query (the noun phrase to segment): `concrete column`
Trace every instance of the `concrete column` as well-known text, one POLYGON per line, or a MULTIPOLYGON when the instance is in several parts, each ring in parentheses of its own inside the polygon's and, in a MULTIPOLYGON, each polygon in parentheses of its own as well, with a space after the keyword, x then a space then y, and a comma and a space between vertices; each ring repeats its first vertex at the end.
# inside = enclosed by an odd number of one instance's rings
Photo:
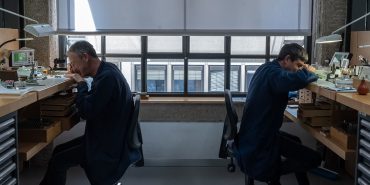
POLYGON ((313 14, 312 39, 312 63, 316 63, 319 64, 324 65, 324 60, 328 59, 330 60, 333 55, 335 51, 339 51, 342 42, 338 43, 324 44, 315 44, 316 39, 322 36, 328 35, 335 30, 342 26, 346 24, 347 10, 347 0, 313 0, 313 14))
MULTIPOLYGON (((24 1, 24 12, 25 16, 29 17, 36 20, 40 23, 46 23, 52 25, 55 31, 57 26, 56 5, 56 0, 33 0, 31 1, 24 1)), ((38 64, 44 66, 53 66, 53 59, 58 57, 59 50, 58 45, 58 36, 54 35, 53 36, 36 38, 32 41, 26 41, 26 47, 35 49, 35 59, 38 60, 38 64)), ((35 24, 29 21, 25 21, 25 25, 30 24, 35 24)), ((25 37, 34 37, 27 33, 26 33, 25 37)))

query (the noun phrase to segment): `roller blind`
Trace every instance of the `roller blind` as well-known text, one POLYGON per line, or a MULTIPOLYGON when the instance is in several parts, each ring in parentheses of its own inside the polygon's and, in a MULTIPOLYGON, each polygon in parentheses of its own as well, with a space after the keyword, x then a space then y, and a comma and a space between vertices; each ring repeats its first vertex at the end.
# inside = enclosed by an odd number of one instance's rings
POLYGON ((63 33, 93 32, 100 33, 145 33, 152 34, 169 33, 181 35, 186 33, 191 34, 206 34, 210 33, 214 35, 234 34, 249 35, 247 34, 259 35, 310 35, 311 25, 312 0, 201 0, 93 0, 58 0, 58 32, 63 33))

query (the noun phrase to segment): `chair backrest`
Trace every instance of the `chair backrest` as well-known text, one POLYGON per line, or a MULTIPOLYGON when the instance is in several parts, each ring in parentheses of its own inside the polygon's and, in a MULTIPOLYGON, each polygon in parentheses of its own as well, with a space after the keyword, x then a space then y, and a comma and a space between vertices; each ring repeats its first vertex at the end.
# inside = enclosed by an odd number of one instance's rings
POLYGON ((133 97, 134 105, 134 109, 132 115, 130 124, 128 132, 128 143, 130 148, 136 149, 140 148, 142 144, 139 138, 138 127, 139 127, 139 123, 138 119, 140 110, 140 95, 136 95, 133 97))
POLYGON ((226 129, 224 135, 224 139, 229 140, 233 140, 235 137, 237 133, 237 127, 238 117, 232 100, 232 96, 230 90, 226 89, 225 90, 224 94, 225 98, 225 101, 227 114, 225 120, 226 129))

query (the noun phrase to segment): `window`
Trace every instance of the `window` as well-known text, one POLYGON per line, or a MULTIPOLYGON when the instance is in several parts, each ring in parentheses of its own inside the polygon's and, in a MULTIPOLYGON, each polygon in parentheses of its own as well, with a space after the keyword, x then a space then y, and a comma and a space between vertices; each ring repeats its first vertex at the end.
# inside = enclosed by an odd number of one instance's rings
POLYGON ((245 83, 246 81, 245 88, 246 86, 245 90, 247 93, 250 85, 250 83, 256 71, 260 66, 261 64, 259 65, 246 65, 245 68, 245 83))
POLYGON ((191 36, 190 39, 190 53, 224 53, 224 37, 220 36, 191 36))
POLYGON ((94 49, 95 49, 97 54, 101 54, 101 36, 68 36, 67 39, 67 49, 74 43, 77 41, 83 40, 87 41, 93 45, 94 49))
POLYGON ((166 72, 167 66, 161 65, 148 65, 147 74, 147 91, 150 92, 166 92, 166 81, 167 83, 166 76, 166 72))
POLYGON ((184 92, 184 66, 172 66, 172 75, 173 73, 172 80, 173 78, 172 85, 172 91, 175 92, 184 92))
MULTIPOLYGON (((147 68, 147 92, 166 92, 166 72, 167 66, 163 65, 148 65, 147 68)), ((141 84, 141 66, 137 65, 135 65, 135 73, 136 85, 141 84)), ((141 88, 137 88, 137 91, 141 91, 141 88)))
POLYGON ((189 66, 188 69, 188 91, 191 92, 203 92, 204 90, 204 73, 203 75, 204 66, 189 66))
POLYGON ((148 52, 173 52, 182 53, 182 37, 180 36, 148 36, 148 52))
POLYGON ((107 56, 106 61, 109 62, 116 64, 118 68, 119 68, 126 79, 132 91, 141 91, 137 89, 140 89, 141 83, 137 84, 135 84, 135 80, 134 67, 135 65, 139 65, 139 67, 141 63, 141 59, 139 58, 131 58, 113 57, 108 57, 107 56))
POLYGON ((213 65, 209 66, 209 91, 212 92, 220 92, 224 91, 224 66, 217 65, 213 65))
POLYGON ((182 66, 183 68, 184 63, 184 59, 159 59, 155 58, 157 59, 147 59, 148 70, 147 71, 147 91, 150 92, 184 92, 184 83, 176 82, 178 83, 173 83, 172 80, 175 76, 178 79, 182 78, 183 80, 184 78, 184 74, 179 71, 175 71, 171 70, 173 65, 174 66, 182 66), (175 88, 172 86, 174 85, 178 86, 175 88), (158 84, 162 84, 159 87, 158 84), (173 73, 176 72, 176 74, 173 73))
MULTIPOLYGON (((203 92, 203 88, 204 84, 203 79, 204 79, 203 74, 203 70, 204 66, 188 66, 188 92, 203 92)), ((173 66, 173 82, 172 89, 173 87, 173 92, 184 92, 184 66, 173 66)))
POLYGON ((109 53, 113 53, 136 54, 140 54, 141 52, 141 37, 139 36, 106 36, 106 52, 109 53))
POLYGON ((285 44, 293 43, 297 43, 302 46, 304 47, 304 36, 271 36, 270 43, 270 49, 271 55, 278 55, 280 50, 283 46, 285 44))
POLYGON ((230 78, 231 86, 230 86, 233 91, 247 92, 247 90, 249 86, 250 80, 252 79, 254 72, 257 68, 259 66, 265 63, 265 59, 239 58, 232 58, 231 61, 231 67, 232 65, 230 78), (240 74, 239 75, 239 80, 238 82, 239 86, 236 90, 234 84, 236 84, 236 80, 232 80, 236 78, 236 74, 240 74), (234 66, 240 66, 239 71, 238 73, 234 66), (256 66, 255 68, 252 66, 256 66))
POLYGON ((250 37, 244 37, 235 36, 231 37, 231 54, 234 55, 265 55, 266 51, 266 37, 262 36, 250 37))
POLYGON ((108 62, 112 62, 119 68, 126 79, 132 91, 146 91, 150 93, 202 94, 211 92, 220 94, 227 88, 234 92, 247 92, 254 74, 258 67, 267 61, 276 58, 282 46, 285 44, 294 42, 304 46, 305 42, 305 36, 168 36, 131 36, 127 35, 105 36, 67 36, 67 40, 66 47, 60 49, 66 49, 75 42, 79 40, 86 40, 94 46, 100 59, 104 59, 108 62), (225 65, 230 57, 230 75, 225 78, 225 65), (147 71, 141 71, 142 64, 147 67, 147 71), (147 81, 145 82, 141 81, 143 75, 147 81), (185 67, 185 61, 187 61, 187 71, 185 67), (185 78, 189 81, 184 82, 185 78))

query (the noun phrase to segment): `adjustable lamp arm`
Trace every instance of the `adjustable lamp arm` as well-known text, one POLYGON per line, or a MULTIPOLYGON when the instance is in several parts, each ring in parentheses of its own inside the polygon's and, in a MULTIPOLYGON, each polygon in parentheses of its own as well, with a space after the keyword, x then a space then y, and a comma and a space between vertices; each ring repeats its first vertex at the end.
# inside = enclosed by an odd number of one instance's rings
POLYGON ((23 18, 36 23, 37 25, 39 22, 35 20, 25 16, 19 14, 5 9, 4 8, 0 8, 0 11, 3 11, 10 14, 23 18))
POLYGON ((369 12, 364 15, 360 17, 345 25, 332 32, 331 34, 334 34, 340 31, 353 24, 366 17, 369 15, 370 15, 370 12, 369 12))

